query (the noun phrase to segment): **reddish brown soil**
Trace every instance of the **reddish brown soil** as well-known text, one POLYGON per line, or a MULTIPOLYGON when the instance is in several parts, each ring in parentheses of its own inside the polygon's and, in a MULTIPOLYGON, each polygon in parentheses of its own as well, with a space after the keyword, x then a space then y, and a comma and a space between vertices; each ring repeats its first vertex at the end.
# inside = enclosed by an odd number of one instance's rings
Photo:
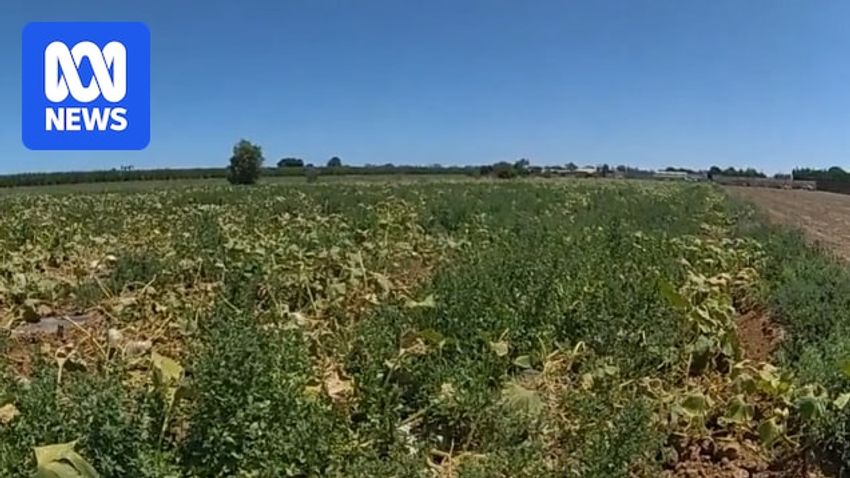
POLYGON ((826 476, 823 472, 803 457, 799 456, 788 457, 788 459, 769 462, 758 445, 749 440, 703 439, 688 442, 680 448, 678 461, 672 469, 666 470, 662 473, 662 478, 822 478, 826 476))
POLYGON ((765 313, 757 311, 752 311, 745 314, 738 319, 737 330, 739 341, 745 358, 759 362, 769 360, 770 356, 783 339, 783 330, 776 324, 771 321, 769 316, 765 313))
POLYGON ((58 349, 63 348, 74 351, 75 358, 86 362, 97 359, 102 352, 98 348, 98 344, 105 346, 106 325, 107 321, 102 317, 91 313, 91 318, 82 325, 75 326, 69 322, 60 326, 57 331, 41 332, 35 327, 32 332, 17 334, 6 332, 11 335, 5 339, 7 348, 3 355, 3 360, 10 365, 12 370, 23 376, 29 376, 32 371, 32 361, 36 353, 46 354, 51 357, 58 349))
MULTIPOLYGON (((672 465, 662 476, 670 478, 700 477, 711 478, 785 478, 834 476, 819 469, 813 457, 798 455, 769 460, 759 445, 751 440, 738 437, 687 441, 674 446, 678 453, 672 465)), ((819 192, 795 190, 780 190, 750 187, 726 187, 732 196, 753 202, 768 215, 770 220, 800 228, 810 242, 825 246, 845 260, 850 260, 850 196, 819 192)), ((770 315, 756 308, 742 315, 738 320, 737 333, 745 358, 755 361, 769 361, 771 355, 784 338, 783 330, 771 320, 770 315)))
POLYGON ((817 191, 773 189, 754 187, 725 187, 726 191, 732 196, 752 202, 765 212, 771 221, 798 227, 811 242, 825 246, 844 259, 850 261, 850 195, 817 191))

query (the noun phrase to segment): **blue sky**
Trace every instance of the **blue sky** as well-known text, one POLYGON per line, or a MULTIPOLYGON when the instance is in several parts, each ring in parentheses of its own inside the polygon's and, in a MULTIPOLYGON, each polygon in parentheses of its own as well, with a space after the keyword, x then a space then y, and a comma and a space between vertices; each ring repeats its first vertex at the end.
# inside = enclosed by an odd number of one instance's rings
POLYGON ((318 164, 337 154, 347 163, 478 164, 526 157, 538 164, 629 164, 645 167, 753 166, 772 173, 798 166, 850 165, 850 2, 789 0, 534 0, 243 0, 194 2, 149 0, 143 2, 32 0, 6 0, 0 22, 0 172, 99 169, 131 164, 138 168, 210 166, 225 165, 232 145, 243 136, 262 145, 270 163, 284 156, 297 156, 318 164), (21 30, 28 21, 137 20, 147 23, 152 35, 152 138, 149 148, 140 152, 35 152, 24 149, 20 137, 21 30))

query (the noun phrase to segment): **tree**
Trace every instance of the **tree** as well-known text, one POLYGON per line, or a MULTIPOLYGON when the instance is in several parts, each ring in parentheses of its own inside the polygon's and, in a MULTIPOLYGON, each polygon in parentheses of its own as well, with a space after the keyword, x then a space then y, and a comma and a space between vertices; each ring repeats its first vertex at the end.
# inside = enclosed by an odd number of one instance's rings
POLYGON ((792 175, 795 179, 806 180, 822 180, 845 181, 850 181, 850 173, 848 173, 838 166, 833 166, 826 170, 805 168, 799 169, 799 168, 792 170, 792 175))
POLYGON ((261 147, 242 138, 233 148, 233 155, 230 160, 227 179, 232 184, 254 184, 260 175, 264 159, 262 153, 261 147))
POLYGON ((342 162, 340 158, 335 156, 328 160, 327 165, 328 168, 335 168, 340 167, 342 166, 342 162))
POLYGON ((829 179, 838 180, 843 180, 847 178, 847 173, 842 168, 837 166, 833 166, 828 169, 826 174, 829 179))
POLYGON ((277 167, 281 168, 294 167, 304 167, 304 162, 302 159, 290 157, 286 157, 288 158, 283 158, 277 163, 277 167))
POLYGON ((517 175, 526 176, 530 174, 530 161, 525 158, 521 158, 514 163, 513 166, 517 175))
POLYGON ((511 163, 505 162, 500 162, 493 165, 493 173, 497 178, 504 179, 508 179, 516 177, 518 173, 515 167, 511 163))
POLYGON ((574 171, 578 169, 578 167, 575 163, 571 162, 570 162, 566 164, 565 167, 568 171, 574 171))
POLYGON ((762 178, 766 178, 765 174, 753 168, 745 168, 737 169, 733 167, 728 167, 722 171, 713 165, 709 170, 709 174, 712 178, 716 175, 721 175, 731 177, 741 177, 762 178))

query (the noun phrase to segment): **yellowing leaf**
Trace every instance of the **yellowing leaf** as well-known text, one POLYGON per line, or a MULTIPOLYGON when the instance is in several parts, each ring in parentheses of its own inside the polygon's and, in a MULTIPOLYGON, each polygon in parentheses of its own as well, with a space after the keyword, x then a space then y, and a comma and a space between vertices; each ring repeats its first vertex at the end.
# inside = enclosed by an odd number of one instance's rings
POLYGON ((421 301, 408 300, 404 307, 411 308, 432 308, 436 306, 436 302, 433 295, 430 295, 421 301))
POLYGON ((725 419, 730 422, 738 424, 745 424, 752 420, 754 413, 754 409, 753 405, 746 403, 743 395, 738 395, 731 401, 725 415, 725 419))
POLYGON ((159 375, 163 383, 170 384, 176 383, 178 381, 182 378, 184 369, 176 360, 170 358, 157 353, 156 351, 151 354, 152 365, 159 375))
POLYGON ((9 424, 13 420, 20 414, 19 410, 12 404, 6 404, 0 408, 0 425, 5 425, 9 424))
POLYGON ((353 393, 353 386, 351 381, 349 380, 342 379, 336 371, 332 371, 326 375, 324 382, 325 389, 328 395, 333 401, 338 402, 342 401, 353 393))
POLYGON ((498 341, 496 342, 489 342, 490 348, 498 357, 503 357, 507 355, 509 351, 509 344, 505 341, 498 341))
POLYGON ((156 382, 158 386, 162 388, 167 397, 169 407, 171 407, 176 400, 178 392, 184 371, 183 367, 175 360, 152 351, 151 358, 152 364, 154 368, 156 382))
POLYGON ((527 369, 531 368, 531 361, 529 356, 527 355, 523 355, 516 357, 513 362, 514 364, 515 365, 521 368, 527 369))
POLYGON ((703 394, 696 392, 688 395, 683 401, 681 405, 682 409, 690 415, 693 416, 702 416, 707 412, 710 407, 710 400, 703 394))
POLYGON ((594 379, 592 373, 584 373, 580 378, 580 382, 581 388, 585 390, 589 390, 593 387, 594 383, 594 379))
POLYGON ((503 398, 506 404, 512 409, 518 412, 525 413, 532 415, 537 415, 543 410, 543 403, 540 397, 535 391, 527 389, 515 382, 510 382, 503 388, 503 398))
POLYGON ((758 434, 761 441, 767 446, 772 445, 776 440, 780 438, 782 431, 781 427, 776 422, 774 418, 772 418, 762 422, 758 428, 758 434))
POLYGON ((305 395, 311 398, 317 398, 321 393, 322 387, 319 385, 309 385, 305 387, 304 392, 305 395))
POLYGON ((36 478, 99 478, 99 475, 93 467, 74 450, 77 441, 73 442, 37 447, 34 450, 36 457, 37 469, 36 478))
POLYGON ((846 406, 849 401, 850 403, 850 393, 845 393, 840 395, 834 400, 833 404, 840 410, 841 410, 846 406))
POLYGON ((386 275, 378 273, 373 273, 373 277, 374 277, 376 281, 384 292, 388 292, 392 290, 393 286, 392 282, 390 280, 386 275))

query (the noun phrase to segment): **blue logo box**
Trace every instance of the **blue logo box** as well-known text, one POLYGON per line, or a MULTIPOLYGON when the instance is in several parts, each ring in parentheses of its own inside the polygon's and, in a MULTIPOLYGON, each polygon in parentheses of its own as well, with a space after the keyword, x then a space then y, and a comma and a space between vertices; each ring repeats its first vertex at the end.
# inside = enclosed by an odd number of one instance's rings
POLYGON ((22 141, 31 150, 142 150, 150 142, 150 33, 145 24, 137 22, 33 22, 24 27, 22 39, 22 141))

